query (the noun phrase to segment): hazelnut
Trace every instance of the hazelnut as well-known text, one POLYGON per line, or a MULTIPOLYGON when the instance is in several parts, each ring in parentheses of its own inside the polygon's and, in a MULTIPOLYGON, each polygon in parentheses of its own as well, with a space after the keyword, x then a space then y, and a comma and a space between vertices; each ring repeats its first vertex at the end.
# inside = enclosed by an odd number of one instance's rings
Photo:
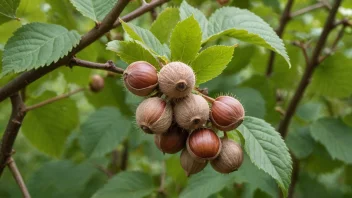
POLYGON ((164 66, 163 66, 159 73, 159 85, 160 91, 166 95, 171 98, 182 98, 190 94, 195 84, 195 76, 193 70, 187 65, 181 62, 172 62, 168 64, 164 66))
POLYGON ((90 82, 89 84, 90 90, 94 92, 98 92, 102 90, 104 87, 104 78, 100 77, 102 76, 96 74, 96 75, 91 76, 90 82))
POLYGON ((162 99, 157 97, 153 97, 151 98, 146 99, 137 107, 136 114, 136 121, 139 127, 145 132, 150 134, 154 133, 155 134, 160 134, 166 132, 169 127, 171 126, 172 120, 172 109, 171 105, 162 99))
POLYGON ((185 170, 187 177, 188 177, 193 174, 195 174, 201 171, 206 167, 207 163, 207 161, 201 162, 196 161, 189 153, 187 150, 188 149, 183 149, 183 150, 180 157, 181 167, 185 170))
POLYGON ((184 131, 184 130, 176 125, 172 125, 168 130, 167 132, 160 134, 156 134, 154 137, 154 141, 156 145, 163 153, 167 153, 172 154, 176 153, 183 149, 185 146, 188 135, 188 132, 184 131))
POLYGON ((211 166, 212 166, 214 170, 218 171, 218 172, 226 174, 237 170, 241 165, 243 161, 243 152, 241 146, 237 143, 233 141, 226 138, 221 139, 222 144, 222 148, 220 153, 218 157, 212 161, 211 162, 211 166))
POLYGON ((201 96, 193 94, 190 94, 189 96, 181 100, 177 101, 176 102, 174 108, 174 113, 176 122, 183 128, 190 130, 199 128, 203 127, 209 118, 209 110, 210 112, 209 106, 206 100, 201 96))
POLYGON ((207 160, 212 160, 216 158, 219 154, 221 150, 221 142, 219 138, 215 133, 215 132, 210 129, 204 128, 200 129, 198 129, 192 132, 189 136, 186 143, 187 147, 187 149, 190 154, 196 161, 203 162, 207 160))
POLYGON ((230 131, 236 128, 242 123, 244 119, 245 113, 244 109, 241 103, 236 99, 232 97, 228 96, 221 96, 217 98, 216 98, 212 105, 211 110, 210 117, 212 122, 216 127, 217 128, 224 131, 230 131))
POLYGON ((143 61, 138 61, 130 64, 125 70, 123 74, 124 82, 125 85, 129 91, 136 95, 141 96, 146 96, 153 92, 157 86, 158 82, 158 79, 157 72, 154 66, 147 62, 143 61))

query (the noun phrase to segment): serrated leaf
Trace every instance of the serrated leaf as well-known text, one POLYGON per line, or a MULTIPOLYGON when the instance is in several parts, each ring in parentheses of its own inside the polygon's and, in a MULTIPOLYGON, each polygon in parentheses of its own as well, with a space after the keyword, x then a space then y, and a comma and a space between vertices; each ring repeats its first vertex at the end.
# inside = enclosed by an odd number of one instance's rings
POLYGON ((229 93, 233 93, 243 106, 245 110, 245 114, 248 116, 257 117, 257 118, 261 118, 263 119, 266 113, 266 103, 259 91, 256 90, 251 88, 237 88, 232 91, 229 93))
POLYGON ((139 41, 144 44, 149 48, 153 51, 152 52, 159 56, 169 57, 170 55, 170 50, 166 44, 161 44, 161 43, 153 34, 153 33, 146 29, 144 29, 135 25, 121 21, 122 25, 122 26, 127 34, 133 39, 139 41))
POLYGON ((313 138, 324 145, 329 153, 333 159, 338 159, 345 162, 345 163, 352 164, 352 154, 351 156, 352 149, 351 145, 352 139, 352 128, 343 123, 341 120, 333 118, 322 118, 313 123, 310 127, 310 131, 313 138))
POLYGON ((262 120, 257 118, 246 116, 244 121, 238 129, 242 134, 245 140, 244 148, 253 163, 260 169, 267 173, 276 180, 284 195, 286 197, 288 193, 288 189, 291 181, 292 165, 292 161, 288 149, 279 133, 269 124, 262 120))
POLYGON ((102 21, 107 14, 109 13, 116 3, 118 1, 114 0, 70 0, 70 1, 76 8, 81 14, 97 22, 102 21))
POLYGON ((331 97, 349 97, 352 93, 352 83, 351 79, 352 73, 352 62, 350 58, 348 58, 341 53, 337 54, 329 57, 323 62, 315 69, 309 89, 310 92, 315 94, 320 95, 331 97))
POLYGON ((216 77, 221 74, 224 69, 226 68, 227 64, 231 61, 235 46, 222 46, 218 45, 220 46, 211 46, 199 53, 191 64, 191 66, 193 69, 195 73, 197 81, 196 82, 197 85, 208 81, 216 77))
POLYGON ((150 30, 161 43, 165 43, 169 42, 170 36, 173 29, 180 19, 179 14, 179 10, 176 8, 167 8, 162 12, 161 12, 157 18, 153 23, 151 26, 150 30))
POLYGON ((129 64, 136 61, 144 61, 148 62, 154 66, 158 68, 160 68, 159 64, 156 58, 152 55, 150 51, 143 46, 140 42, 136 41, 112 41, 107 44, 107 49, 116 52, 119 57, 124 61, 129 64))
POLYGON ((72 13, 74 12, 74 9, 71 3, 67 1, 47 0, 44 1, 49 4, 50 4, 51 9, 46 13, 48 16, 48 22, 59 25, 61 25, 69 29, 75 29, 77 26, 77 22, 78 22, 75 17, 72 13))
POLYGON ((32 23, 20 27, 6 43, 2 61, 3 61, 3 68, 0 77, 12 72, 16 73, 45 66, 57 61, 61 58, 69 53, 80 41, 80 35, 75 31, 69 31, 65 28, 58 25, 38 23, 32 23))
POLYGON ((152 193, 154 189, 154 186, 152 177, 145 173, 128 171, 126 172, 122 172, 113 177, 109 181, 104 187, 94 194, 92 198, 114 198, 118 197, 139 198, 146 197, 152 193))
POLYGON ((187 64, 193 61, 193 60, 197 54, 200 49, 201 45, 201 31, 200 27, 198 23, 194 18, 193 16, 190 17, 178 23, 174 29, 172 33, 170 42, 171 56, 172 61, 179 61, 183 62, 187 64))
POLYGON ((208 21, 203 13, 199 10, 193 7, 187 3, 188 2, 184 0, 181 4, 179 9, 180 11, 180 16, 181 20, 184 20, 193 15, 196 20, 197 20, 200 26, 202 33, 202 39, 206 39, 207 37, 207 31, 208 21))
POLYGON ((15 19, 16 17, 16 12, 20 2, 20 0, 0 0, 0 15, 2 15, 12 19, 15 19))
POLYGON ((123 117, 117 109, 112 107, 105 107, 100 109, 95 112, 82 124, 81 128, 82 134, 80 142, 83 149, 86 155, 90 157, 102 157, 107 153, 112 151, 119 144, 126 138, 130 129, 130 121, 123 117))
POLYGON ((208 37, 201 42, 204 43, 216 39, 224 35, 236 38, 237 39, 264 47, 272 50, 281 55, 285 59, 287 63, 291 66, 289 58, 287 54, 286 49, 283 42, 277 35, 273 29, 262 19, 251 12, 250 11, 233 7, 225 7, 217 10, 213 13, 209 20, 208 29, 208 37))
MULTIPOLYGON (((78 114, 78 110, 76 104, 74 100, 68 98, 61 100, 55 102, 30 111, 27 114, 22 127, 23 133, 30 142, 39 150, 47 154, 55 157, 59 157, 63 151, 64 145, 68 136, 75 128, 79 121, 78 114)), ((37 98, 29 100, 27 104, 35 104, 51 98, 57 96, 52 92, 46 92, 37 98)))

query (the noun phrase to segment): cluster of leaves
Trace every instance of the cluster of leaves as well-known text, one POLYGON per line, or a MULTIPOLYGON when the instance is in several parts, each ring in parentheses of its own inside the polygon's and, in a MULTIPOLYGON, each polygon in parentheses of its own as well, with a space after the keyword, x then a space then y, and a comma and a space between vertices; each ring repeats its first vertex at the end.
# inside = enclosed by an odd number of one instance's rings
MULTIPOLYGON (((206 17, 201 11, 185 2, 172 1, 170 7, 161 9, 158 17, 153 23, 149 16, 144 16, 132 23, 121 22, 122 27, 112 31, 110 37, 125 32, 126 40, 106 42, 111 38, 103 37, 77 55, 81 59, 100 62, 112 59, 121 67, 135 61, 143 60, 157 66, 161 63, 179 60, 190 65, 196 73, 197 85, 208 87, 211 95, 218 92, 229 92, 239 98, 245 107, 247 116, 244 123, 236 131, 230 132, 230 138, 242 143, 246 153, 244 163, 238 172, 221 176, 208 167, 202 172, 187 179, 179 165, 178 156, 162 155, 155 147, 152 139, 134 127, 132 114, 140 100, 125 91, 119 77, 105 77, 105 89, 99 95, 88 92, 28 112, 15 147, 17 151, 15 158, 33 197, 137 197, 154 196, 158 191, 159 176, 166 173, 165 191, 172 195, 187 197, 227 196, 237 194, 244 196, 278 196, 277 184, 286 196, 291 178, 291 159, 284 141, 269 123, 276 125, 280 119, 280 114, 274 110, 276 105, 276 90, 281 89, 290 94, 295 88, 304 59, 297 49, 288 46, 289 59, 282 41, 265 21, 272 22, 272 13, 280 14, 280 1, 232 1, 233 7, 226 7, 215 10, 218 6, 215 2, 194 0, 189 2, 205 10, 211 10, 211 17, 206 17), (275 72, 269 80, 263 75, 269 51, 254 45, 269 49, 282 56, 273 63, 275 72), (110 179, 97 169, 105 166, 115 175, 110 179), (129 155, 127 172, 120 164, 126 151, 129 155), (244 185, 233 188, 234 183, 244 185), (289 71, 287 64, 293 66, 289 71), (250 9, 251 12, 237 7, 250 9)), ((347 176, 352 173, 350 154, 352 138, 351 109, 347 108, 352 92, 349 77, 352 70, 346 66, 351 60, 348 50, 352 44, 347 35, 342 52, 328 58, 315 72, 307 97, 299 108, 286 142, 292 153, 303 165, 296 193, 305 196, 314 195, 351 194, 352 185, 347 176), (342 180, 344 185, 327 188, 328 185, 342 180)), ((97 22, 101 21, 117 1, 85 0, 58 1, 52 0, 0 0, 0 24, 0 29, 5 32, 0 38, 1 74, 0 85, 6 83, 20 72, 46 66, 67 54, 80 41, 80 34, 85 32, 97 22), (21 18, 22 25, 15 18, 21 18)), ((27 105, 34 104, 80 86, 86 86, 90 75, 95 72, 86 69, 61 67, 26 88, 27 105)), ((0 196, 15 197, 19 192, 8 171, 0 181, 0 196)), ((289 26, 284 39, 293 40, 304 34, 314 38, 314 33, 309 29, 297 30, 301 23, 311 19, 303 18, 289 26)), ((0 103, 0 134, 4 131, 10 111, 9 100, 0 103)), ((126 8, 126 13, 139 6, 139 2, 133 2, 126 8)), ((312 18, 323 18, 324 12, 316 12, 312 18)), ((322 26, 323 21, 315 21, 317 28, 322 26)), ((303 7, 307 2, 298 2, 297 7, 303 7)))

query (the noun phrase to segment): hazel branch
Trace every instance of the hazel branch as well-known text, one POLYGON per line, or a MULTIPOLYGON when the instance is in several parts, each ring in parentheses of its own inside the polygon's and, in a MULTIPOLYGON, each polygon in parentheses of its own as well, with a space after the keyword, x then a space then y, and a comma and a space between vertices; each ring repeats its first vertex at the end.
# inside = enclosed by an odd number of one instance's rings
POLYGON ((13 158, 11 157, 9 157, 7 161, 7 164, 13 176, 21 191, 24 198, 29 198, 31 197, 27 188, 22 177, 21 173, 20 173, 16 164, 13 158))
POLYGON ((319 63, 323 62, 326 58, 332 54, 337 50, 337 46, 339 42, 342 38, 344 34, 345 29, 347 25, 343 25, 343 26, 339 31, 330 48, 329 47, 329 51, 328 53, 324 55, 319 57, 319 63))
POLYGON ((292 18, 299 16, 312 11, 320 8, 324 7, 328 8, 328 6, 326 2, 321 1, 315 4, 301 9, 291 13, 290 16, 292 18))
POLYGON ((123 69, 118 67, 110 60, 105 63, 97 63, 84 60, 83 60, 76 58, 72 58, 70 64, 70 66, 74 66, 72 65, 88 68, 93 69, 97 69, 102 70, 109 71, 114 73, 123 74, 124 70, 123 69))
POLYGON ((305 43, 298 41, 294 41, 292 44, 295 46, 299 47, 302 51, 303 55, 305 59, 306 65, 308 65, 309 61, 309 57, 307 51, 307 47, 305 43))

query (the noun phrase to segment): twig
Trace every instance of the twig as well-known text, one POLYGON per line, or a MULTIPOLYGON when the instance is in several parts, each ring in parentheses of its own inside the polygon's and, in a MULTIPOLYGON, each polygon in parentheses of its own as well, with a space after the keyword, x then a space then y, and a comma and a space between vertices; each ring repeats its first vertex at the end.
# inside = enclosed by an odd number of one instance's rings
POLYGON ((322 55, 319 59, 319 63, 323 62, 325 59, 337 50, 337 46, 339 42, 342 38, 343 37, 346 26, 347 25, 343 25, 341 29, 339 31, 334 41, 333 42, 331 47, 330 48, 329 52, 323 56, 322 55))
POLYGON ((326 3, 325 3, 321 1, 322 2, 319 2, 315 4, 301 9, 291 13, 290 16, 292 18, 296 17, 300 15, 302 15, 308 12, 324 7, 327 7, 326 3))
POLYGON ((7 164, 13 176, 16 181, 16 182, 20 188, 21 191, 24 198, 29 198, 31 197, 27 188, 22 177, 21 173, 20 173, 14 160, 12 157, 9 157, 7 161, 7 164))
POLYGON ((95 167, 102 172, 106 174, 109 179, 114 175, 108 170, 102 166, 98 164, 94 164, 95 167))
POLYGON ((298 161, 292 153, 291 154, 293 163, 293 167, 291 179, 291 184, 289 188, 288 197, 289 198, 293 198, 295 186, 296 186, 299 176, 300 169, 300 165, 299 160, 298 161))
POLYGON ((72 66, 74 65, 78 66, 92 69, 96 69, 108 71, 121 74, 125 71, 121 68, 116 67, 116 65, 110 60, 105 63, 97 63, 84 60, 83 60, 76 58, 72 58, 70 64, 68 65, 72 66))
POLYGON ((294 41, 292 44, 300 48, 301 48, 303 55, 305 59, 306 65, 308 65, 309 61, 309 57, 307 51, 307 46, 302 42, 298 41, 294 41))
POLYGON ((7 159, 11 156, 12 152, 13 145, 17 136, 19 130, 26 113, 22 112, 25 107, 21 97, 19 93, 17 92, 10 97, 12 105, 12 113, 8 122, 7 127, 3 135, 1 143, 0 152, 0 178, 6 165, 7 159))
POLYGON ((79 88, 75 90, 68 93, 57 96, 41 102, 37 104, 30 106, 27 107, 22 111, 26 112, 46 105, 57 101, 62 99, 70 97, 70 96, 85 90, 85 88, 79 88))
POLYGON ((129 156, 129 147, 128 149, 129 145, 127 139, 123 144, 124 147, 123 150, 121 158, 123 159, 121 159, 121 163, 120 167, 122 171, 125 171, 127 169, 129 156))

